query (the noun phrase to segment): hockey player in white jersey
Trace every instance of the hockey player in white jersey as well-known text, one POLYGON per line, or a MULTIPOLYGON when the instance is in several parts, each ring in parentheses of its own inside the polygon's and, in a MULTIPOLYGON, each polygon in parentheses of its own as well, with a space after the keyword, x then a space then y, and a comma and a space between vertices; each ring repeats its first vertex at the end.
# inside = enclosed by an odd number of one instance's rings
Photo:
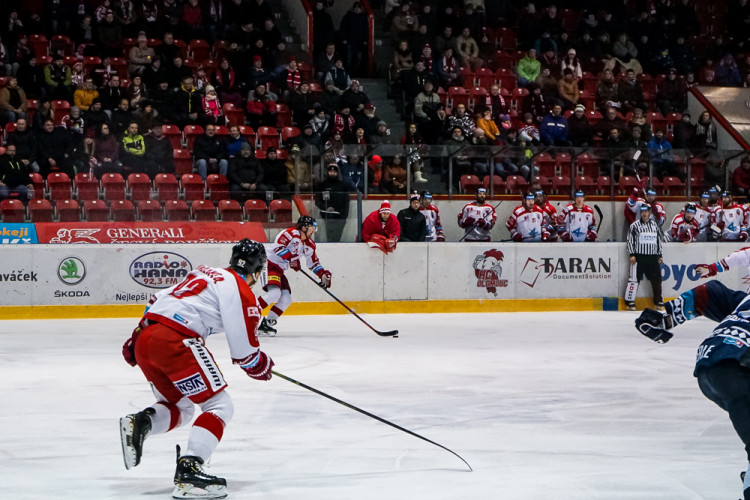
POLYGON ((722 194, 722 207, 715 212, 714 221, 715 226, 720 232, 721 241, 747 241, 748 237, 748 230, 745 222, 746 216, 745 207, 734 202, 730 192, 724 191, 722 194))
POLYGON ((232 400, 226 390, 227 384, 211 353, 204 344, 209 335, 224 331, 233 363, 239 365, 251 377, 258 380, 270 380, 274 364, 270 357, 260 350, 256 334, 261 312, 251 288, 258 280, 266 263, 266 253, 261 243, 244 239, 233 247, 229 268, 200 266, 188 274, 181 283, 159 292, 153 297, 139 326, 123 347, 123 355, 128 363, 139 367, 151 385, 157 402, 138 413, 126 415, 119 420, 124 463, 128 470, 141 462, 144 441, 150 435, 164 433, 191 422, 196 404, 202 411, 192 425, 185 454, 177 446, 177 464, 174 480, 173 498, 222 498, 227 496, 225 479, 207 474, 202 467, 215 450, 234 411, 232 400))
POLYGON ((479 188, 476 193, 475 201, 464 206, 457 216, 459 226, 464 229, 465 233, 464 237, 466 241, 491 241, 491 230, 494 226, 496 222, 496 213, 494 207, 486 202, 487 189, 483 188, 479 188))
POLYGON ((670 239, 673 241, 680 241, 688 243, 696 240, 700 230, 700 225, 695 217, 697 210, 696 206, 692 202, 685 205, 684 209, 673 218, 669 232, 670 239))
POLYGON ((528 242, 549 241, 551 233, 547 225, 547 216, 539 206, 534 204, 535 194, 530 192, 524 196, 523 203, 514 210, 506 221, 506 227, 510 233, 512 240, 516 242, 528 242))
POLYGON ((425 241, 440 242, 445 242, 445 237, 440 218, 438 207, 432 203, 433 199, 433 195, 428 191, 423 191, 421 194, 420 210, 427 222, 427 233, 425 241))
POLYGON ((708 241, 708 236, 710 232, 710 227, 712 223, 712 218, 713 214, 709 207, 709 196, 708 192, 703 192, 700 197, 700 202, 696 206, 695 218, 698 222, 699 226, 699 231, 695 241, 702 242, 708 241))
POLYGON ((598 237, 596 230, 596 219, 593 211, 590 206, 585 204, 585 193, 579 190, 574 193, 574 202, 567 205, 563 211, 561 217, 562 221, 561 240, 569 242, 595 242, 598 237))
POLYGON ((288 280, 284 274, 290 268, 296 271, 300 271, 303 258, 306 266, 320 279, 320 285, 325 288, 330 288, 332 276, 331 272, 322 267, 316 253, 316 247, 313 237, 317 229, 317 221, 311 216, 300 216, 296 226, 286 229, 277 235, 268 258, 267 284, 264 288, 266 292, 258 301, 262 309, 272 305, 270 312, 261 322, 258 330, 270 335, 275 335, 277 331, 274 327, 278 319, 291 303, 291 290, 288 280))

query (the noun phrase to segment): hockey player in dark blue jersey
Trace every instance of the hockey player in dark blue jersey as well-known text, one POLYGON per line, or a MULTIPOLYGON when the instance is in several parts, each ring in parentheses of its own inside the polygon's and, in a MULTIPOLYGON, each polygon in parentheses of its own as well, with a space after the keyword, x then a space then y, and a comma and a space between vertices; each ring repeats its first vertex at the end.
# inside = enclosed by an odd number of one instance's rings
MULTIPOLYGON (((666 302, 664 313, 647 308, 635 322, 636 328, 644 335, 658 343, 666 343, 674 336, 669 330, 680 324, 700 316, 704 316, 719 323, 708 338, 703 341, 698 349, 694 373, 701 391, 705 396, 727 412, 737 433, 744 443, 748 459, 748 469, 743 478, 744 500, 750 500, 750 295, 744 292, 729 289, 719 281, 712 280, 680 295, 674 300, 666 302)), ((708 270, 703 277, 715 275, 717 271, 716 264, 699 266, 708 270)))

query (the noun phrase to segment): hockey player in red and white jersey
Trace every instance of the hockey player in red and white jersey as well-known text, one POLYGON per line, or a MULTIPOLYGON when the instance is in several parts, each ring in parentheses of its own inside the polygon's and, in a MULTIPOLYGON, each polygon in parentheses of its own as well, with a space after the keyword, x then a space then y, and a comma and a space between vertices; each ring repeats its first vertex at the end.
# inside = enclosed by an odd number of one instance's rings
POLYGON ((485 202, 487 191, 485 188, 479 188, 476 193, 476 201, 464 206, 457 216, 459 226, 464 229, 465 233, 464 239, 467 241, 491 241, 491 236, 490 232, 496 222, 496 213, 493 206, 485 202))
POLYGON ((425 217, 427 224, 427 230, 426 241, 445 242, 445 237, 440 219, 439 210, 432 202, 434 196, 428 191, 423 191, 421 194, 420 211, 425 217))
POLYGON ((700 229, 699 223, 695 217, 697 209, 693 203, 688 203, 681 212, 674 217, 670 226, 669 235, 672 241, 681 241, 687 243, 697 240, 700 229))
POLYGON ((290 268, 296 271, 300 271, 304 258, 306 267, 312 271, 320 280, 320 285, 324 288, 331 287, 332 274, 321 265, 316 253, 316 247, 313 236, 317 229, 317 222, 312 216, 300 216, 296 226, 285 230, 277 235, 268 258, 267 283, 264 289, 266 293, 257 300, 263 309, 273 304, 269 313, 261 322, 259 330, 270 335, 275 335, 277 331, 274 327, 278 319, 291 303, 291 289, 284 272, 290 268))
POLYGON ((641 180, 641 187, 635 188, 626 202, 624 210, 624 214, 629 226, 633 224, 640 216, 640 207, 644 204, 649 206, 651 211, 651 220, 654 220, 661 228, 666 220, 666 213, 663 206, 656 201, 656 191, 652 188, 645 189, 645 182, 641 180), (643 191, 645 198, 638 196, 643 191))
POLYGON ((715 212, 712 229, 715 232, 720 230, 720 237, 721 241, 747 241, 748 237, 748 232, 745 220, 746 218, 746 213, 744 205, 737 204, 733 200, 730 192, 724 191, 722 194, 722 207, 715 212))
POLYGON ((529 192, 525 195, 521 206, 518 206, 511 214, 506 222, 506 227, 510 233, 512 240, 516 242, 528 242, 549 241, 551 233, 546 223, 546 214, 534 203, 535 197, 534 193, 529 192))
POLYGON ((540 189, 534 189, 535 203, 542 211, 546 216, 546 224, 550 229, 550 241, 557 241, 558 237, 557 228, 560 222, 559 215, 555 207, 547 201, 547 196, 544 190, 540 189))
POLYGON ((260 350, 256 332, 262 313, 251 288, 258 280, 266 263, 266 251, 261 243, 244 239, 233 247, 229 268, 201 266, 190 272, 182 282, 155 295, 138 327, 123 347, 123 355, 128 363, 139 367, 151 385, 156 401, 153 405, 137 413, 120 418, 121 441, 125 465, 127 470, 140 464, 144 441, 148 435, 161 434, 191 422, 197 404, 202 411, 192 425, 184 455, 177 446, 174 498, 222 498, 226 496, 226 480, 203 472, 202 467, 215 450, 234 412, 232 400, 226 390, 227 383, 205 342, 210 335, 224 331, 233 363, 239 365, 251 378, 268 381, 272 376, 273 360, 260 350))
POLYGON ((567 205, 563 211, 561 217, 561 240, 569 242, 595 242, 598 237, 596 230, 596 221, 594 213, 591 207, 585 204, 585 193, 579 190, 574 193, 574 202, 567 205))
POLYGON ((699 230, 698 235, 695 239, 695 241, 702 242, 708 241, 708 237, 713 216, 712 212, 709 208, 709 195, 707 192, 703 192, 700 197, 699 204, 695 205, 696 210, 695 217, 699 225, 699 230))

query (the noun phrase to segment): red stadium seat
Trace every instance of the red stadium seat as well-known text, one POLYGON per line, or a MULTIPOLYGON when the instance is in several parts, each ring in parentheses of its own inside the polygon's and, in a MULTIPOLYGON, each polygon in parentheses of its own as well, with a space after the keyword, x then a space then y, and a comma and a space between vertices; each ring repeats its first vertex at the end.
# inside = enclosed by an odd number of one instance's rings
POLYGON ((227 119, 229 127, 235 125, 239 126, 244 125, 245 114, 241 107, 239 107, 232 103, 225 103, 223 106, 223 110, 224 114, 227 119))
POLYGON ((48 200, 41 198, 43 199, 33 199, 29 201, 28 208, 31 223, 46 222, 52 222, 54 213, 52 204, 48 200))
POLYGON ((292 139, 300 135, 301 131, 299 128, 290 126, 289 127, 285 127, 281 129, 281 139, 282 143, 286 144, 292 139))
POLYGON ((597 190, 597 183, 591 177, 583 175, 575 177, 575 186, 576 190, 582 190, 586 195, 595 194, 597 190))
POLYGON ((175 149, 173 152, 173 157, 175 165, 175 175, 180 176, 193 173, 193 158, 189 150, 185 149, 175 149))
POLYGON ((611 177, 607 176, 598 176, 596 180, 597 184, 597 194, 609 195, 611 191, 612 181, 611 177))
POLYGON ((242 207, 237 200, 226 199, 219 201, 217 206, 222 221, 241 222, 243 221, 243 214, 242 207))
POLYGON ((665 176, 662 180, 663 187, 665 194, 672 196, 685 196, 685 186, 684 182, 680 179, 676 177, 665 176))
POLYGON ((456 86, 448 88, 448 99, 450 107, 455 108, 460 104, 463 104, 468 109, 469 98, 469 94, 465 88, 456 86))
POLYGON ((551 177, 556 174, 555 169, 556 164, 555 159, 553 156, 547 153, 539 153, 534 159, 534 161, 539 168, 539 175, 544 176, 551 177))
POLYGON ((44 198, 46 194, 46 187, 44 178, 38 173, 31 173, 30 175, 31 183, 33 187, 33 193, 30 192, 32 198, 44 198))
POLYGON ((229 198, 229 183, 226 177, 220 174, 211 174, 207 176, 206 182, 206 186, 208 197, 211 201, 216 202, 229 198))
POLYGON ((278 103, 276 110, 276 127, 279 128, 288 127, 292 125, 292 116, 291 111, 288 105, 282 103, 278 103))
POLYGON ((504 68, 499 68, 495 74, 496 79, 499 83, 501 88, 511 91, 516 87, 516 82, 517 78, 515 74, 512 70, 504 68))
POLYGON ((179 185, 176 177, 171 174, 164 173, 156 175, 154 182, 157 199, 161 202, 172 200, 177 200, 179 196, 179 185))
POLYGON ((621 176, 619 180, 619 186, 620 193, 625 195, 629 195, 633 189, 638 186, 638 182, 636 178, 631 176, 621 176))
POLYGON ((76 198, 80 201, 98 199, 99 195, 99 182, 95 177, 88 173, 81 172, 76 174, 74 179, 76 198))
POLYGON ((198 125, 186 125, 184 128, 184 134, 186 142, 187 149, 192 152, 194 143, 197 136, 204 134, 204 128, 198 125))
POLYGON ((167 221, 173 222, 174 221, 190 221, 190 214, 188 204, 183 200, 168 200, 164 205, 167 221))
POLYGON ((79 203, 76 200, 70 199, 56 201, 56 209, 58 217, 58 221, 62 223, 69 222, 79 222, 81 219, 81 212, 79 203))
POLYGON ((144 222, 161 222, 163 218, 162 215, 162 208, 160 203, 155 200, 140 200, 138 203, 138 211, 139 219, 144 222))
POLYGON ((213 203, 209 200, 194 200, 191 205, 193 216, 194 221, 216 221, 216 211, 213 203))
POLYGON ((86 221, 91 222, 109 222, 109 209, 105 201, 101 200, 89 200, 84 202, 83 207, 86 221))
POLYGON ((482 182, 477 176, 473 175, 462 175, 460 178, 460 193, 467 194, 475 194, 477 190, 483 186, 482 182))
POLYGON ((182 131, 176 125, 164 124, 162 128, 163 135, 167 137, 170 141, 172 145, 173 149, 180 149, 182 146, 182 131))
POLYGON ((110 57, 110 63, 113 69, 117 72, 121 79, 125 79, 128 78, 128 62, 124 58, 118 57, 110 57))
POLYGON ((588 153, 582 153, 576 158, 575 171, 576 176, 580 176, 582 175, 594 178, 598 177, 600 166, 599 161, 592 155, 588 153))
POLYGON ((505 191, 505 183, 501 176, 497 175, 492 176, 488 175, 483 178, 483 187, 488 190, 488 195, 491 193, 493 196, 503 194, 505 191), (490 183, 492 180, 492 190, 490 184, 490 183))
POLYGON ((72 184, 68 175, 62 172, 51 172, 47 177, 47 184, 49 192, 50 200, 53 201, 72 198, 72 184))
POLYGON ((529 184, 523 176, 517 175, 511 175, 505 178, 506 184, 506 194, 520 194, 524 193, 528 190, 529 184))
POLYGON ((96 56, 84 56, 83 60, 84 72, 87 76, 91 74, 92 70, 97 66, 102 63, 101 58, 96 56))
POLYGON ((280 145, 279 140, 279 133, 275 128, 263 126, 257 128, 256 132, 259 144, 258 147, 264 151, 271 147, 278 149, 280 145))
POLYGON ((263 200, 249 199, 244 203, 244 208, 248 222, 261 222, 263 223, 268 222, 269 210, 266 204, 263 200))
POLYGON ((127 187, 130 194, 130 199, 134 202, 151 199, 151 193, 152 187, 151 180, 148 175, 140 173, 131 173, 127 179, 127 187))
POLYGON ((515 51, 517 47, 517 38, 516 34, 514 30, 510 28, 502 27, 497 32, 497 36, 499 48, 503 50, 510 51, 515 51))
MULTIPOLYGON (((44 56, 48 56, 49 52, 49 42, 46 37, 42 34, 29 34, 29 42, 36 57, 38 59, 44 56)), ((41 62, 38 63, 41 65, 41 62)))
POLYGON ((469 90, 469 108, 478 112, 479 110, 484 108, 486 103, 486 97, 488 93, 487 89, 482 87, 474 87, 469 90))
POLYGON ((181 186, 183 193, 183 198, 189 202, 195 200, 203 200, 205 197, 205 185, 201 177, 196 174, 186 174, 181 177, 181 186))
POLYGON ((270 204, 270 212, 273 218, 274 222, 292 222, 292 205, 290 201, 281 199, 276 200, 272 200, 270 204))
POLYGON ((475 75, 474 82, 475 86, 484 88, 489 89, 492 84, 495 83, 496 79, 495 72, 488 68, 483 67, 478 69, 475 75))
POLYGON ((6 199, 1 201, 0 202, 0 213, 2 213, 2 219, 4 223, 23 223, 26 219, 26 208, 21 200, 15 199, 6 199))
POLYGON ((134 204, 129 200, 117 200, 112 202, 111 207, 112 219, 116 222, 134 222, 136 219, 136 212, 134 204))
POLYGON ((189 50, 189 58, 199 61, 203 61, 209 59, 211 51, 211 47, 207 41, 202 39, 194 39, 190 41, 188 46, 189 50))
POLYGON ((552 179, 552 189, 554 194, 569 194, 571 186, 571 180, 569 176, 554 176, 552 179))
MULTIPOLYGON (((126 184, 121 174, 117 173, 107 173, 102 176, 101 180, 103 196, 103 199, 107 201, 120 200, 124 200, 126 192, 126 184)), ((85 211, 85 204, 84 209, 85 211)))

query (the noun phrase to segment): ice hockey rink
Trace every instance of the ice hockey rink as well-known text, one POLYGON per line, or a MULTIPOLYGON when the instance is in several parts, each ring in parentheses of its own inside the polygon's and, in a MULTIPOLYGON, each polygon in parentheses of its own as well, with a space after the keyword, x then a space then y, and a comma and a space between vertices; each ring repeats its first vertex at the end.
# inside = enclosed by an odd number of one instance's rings
MULTIPOLYGON (((206 342, 224 372, 236 411, 207 471, 227 478, 230 499, 302 500, 435 499, 573 500, 604 499, 736 499, 742 497, 739 473, 747 467, 744 450, 725 413, 701 395, 692 374, 696 348, 714 324, 703 318, 677 328, 670 344, 656 345, 633 329, 634 312, 571 312, 549 313, 362 315, 379 330, 400 329, 400 338, 380 338, 352 316, 287 316, 280 320, 278 337, 261 337, 262 348, 275 359, 276 370, 446 446, 470 462, 473 472, 448 452, 276 377, 268 382, 253 381, 231 362, 223 335, 214 335, 206 342)), ((127 472, 123 466, 118 430, 118 417, 144 408, 154 401, 141 372, 122 361, 121 346, 136 322, 131 319, 0 321, 0 394, 4 395, 0 417, 0 474, 3 499, 155 499, 171 497, 176 444, 186 445, 188 427, 147 439, 141 465, 127 472)))

